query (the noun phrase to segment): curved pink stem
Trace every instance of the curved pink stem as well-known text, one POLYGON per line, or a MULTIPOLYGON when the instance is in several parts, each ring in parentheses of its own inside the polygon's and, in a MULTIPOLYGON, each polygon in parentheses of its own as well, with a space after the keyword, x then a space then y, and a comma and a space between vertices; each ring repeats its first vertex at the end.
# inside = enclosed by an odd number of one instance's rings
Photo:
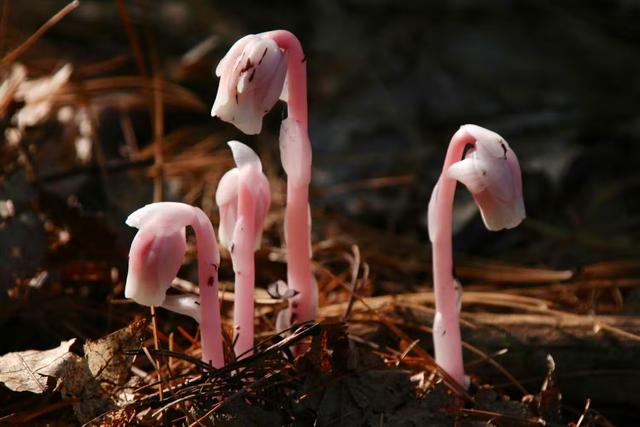
POLYGON ((254 191, 248 186, 253 184, 246 181, 243 171, 241 171, 239 186, 238 203, 238 220, 233 239, 234 245, 230 248, 235 276, 235 282, 234 293, 235 297, 234 306, 234 349, 236 356, 243 355, 243 357, 251 355, 254 344, 254 317, 255 259, 254 255, 255 245, 255 206, 254 191))
POLYGON ((306 59, 301 44, 295 35, 288 31, 284 30, 275 30, 264 33, 264 36, 271 38, 277 43, 279 47, 287 52, 288 56, 287 72, 288 88, 288 117, 302 123, 307 130, 308 116, 306 72, 306 59))
POLYGON ((433 274, 436 314, 435 314, 433 335, 436 362, 454 379, 461 385, 465 385, 464 371, 457 299, 454 283, 452 253, 452 219, 455 189, 457 181, 448 177, 446 172, 451 165, 461 160, 466 146, 470 144, 475 144, 476 139, 460 128, 452 138, 447 151, 442 172, 439 178, 432 203, 435 203, 434 214, 435 222, 431 236, 432 246, 433 274))
MULTIPOLYGON (((287 255, 287 280, 289 287, 298 292, 298 295, 290 300, 291 324, 315 320, 317 308, 317 288, 313 279, 311 267, 311 254, 308 192, 311 158, 299 158, 291 161, 309 169, 300 174, 288 174, 287 187, 287 202, 285 216, 287 255)), ((308 135, 307 87, 306 80, 306 59, 299 40, 291 33, 285 30, 276 30, 263 34, 274 40, 288 55, 287 79, 288 83, 288 120, 294 121, 304 134, 299 137, 290 138, 286 140, 289 152, 302 154, 310 156, 311 150, 308 135)), ((292 132, 288 134, 294 137, 297 132, 292 132)))
POLYGON ((204 362, 211 363, 214 368, 224 367, 224 356, 222 342, 220 308, 218 292, 218 280, 219 252, 212 224, 204 212, 199 209, 195 209, 196 213, 192 226, 196 235, 198 262, 198 273, 200 293, 200 305, 201 317, 200 321, 202 356, 204 362))

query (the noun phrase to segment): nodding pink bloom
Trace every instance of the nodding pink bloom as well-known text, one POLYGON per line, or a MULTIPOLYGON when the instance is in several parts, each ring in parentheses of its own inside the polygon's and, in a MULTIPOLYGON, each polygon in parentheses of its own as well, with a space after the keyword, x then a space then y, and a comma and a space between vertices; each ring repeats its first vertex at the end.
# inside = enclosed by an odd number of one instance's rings
POLYGON ((238 217, 238 199, 240 182, 242 179, 244 185, 248 185, 248 189, 256 200, 255 211, 255 251, 260 247, 264 221, 268 212, 271 200, 269 182, 262 170, 262 164, 256 153, 248 146, 238 141, 229 141, 228 143, 237 166, 224 174, 220 181, 216 194, 216 202, 219 207, 220 213, 219 240, 221 245, 230 248, 233 243, 234 230, 236 226, 238 217))
POLYGON ((468 151, 465 159, 453 164, 447 171, 448 176, 461 182, 467 187, 472 194, 479 208, 486 227, 492 231, 513 228, 519 225, 526 215, 522 194, 521 173, 517 157, 504 139, 494 132, 474 125, 467 125, 462 128, 476 139, 475 146, 468 151))
POLYGON ((274 105, 282 94, 287 68, 287 55, 272 39, 259 34, 246 36, 237 41, 219 63, 216 69, 216 74, 220 79, 217 95, 211 112, 211 116, 216 116, 225 121, 232 123, 245 134, 258 134, 261 130, 263 117, 274 105))
POLYGON ((182 203, 162 202, 147 205, 132 213, 126 220, 127 225, 140 229, 132 242, 129 257, 129 269, 125 287, 125 296, 143 305, 161 306, 179 313, 189 315, 200 322, 201 330, 203 360, 215 367, 222 367, 224 363, 222 343, 220 312, 218 297, 218 269, 220 258, 213 228, 209 220, 201 209, 182 203), (181 266, 186 248, 186 226, 191 226, 195 232, 197 244, 200 293, 200 301, 190 296, 165 296, 167 291, 181 266))
POLYGON ((147 229, 141 229, 136 235, 131 245, 129 256, 129 266, 125 289, 125 297, 131 299, 142 305, 149 306, 160 306, 164 302, 166 294, 182 263, 186 248, 185 228, 174 229, 167 227, 166 229, 162 228, 156 233, 147 229))
POLYGON ((219 206, 220 216, 219 236, 221 244, 229 249, 235 274, 234 330, 235 352, 237 356, 249 355, 254 344, 254 306, 255 268, 254 251, 260 247, 264 221, 270 205, 270 192, 268 180, 262 171, 262 165, 256 153, 249 147, 237 141, 229 141, 228 144, 232 151, 237 167, 227 172, 220 181, 216 194, 216 202, 219 206))
POLYGON ((485 224, 489 230, 498 230, 517 226, 525 218, 520 169, 517 158, 504 139, 492 131, 473 125, 464 125, 452 137, 447 152, 442 173, 432 193, 428 211, 429 235, 432 243, 433 275, 436 313, 434 318, 433 335, 436 362, 459 384, 464 387, 465 381, 459 321, 460 298, 461 288, 456 282, 452 274, 453 269, 452 250, 452 217, 455 189, 457 180, 465 184, 472 194, 479 207, 485 224))
POLYGON ((262 115, 273 106, 279 95, 287 104, 287 117, 282 123, 280 135, 281 160, 287 176, 287 200, 285 216, 285 232, 287 263, 287 286, 295 292, 295 297, 289 299, 290 305, 288 310, 280 315, 281 324, 292 324, 315 320, 317 308, 318 291, 311 267, 311 245, 308 191, 311 174, 311 146, 308 135, 307 86, 306 79, 306 58, 299 40, 290 31, 276 30, 241 38, 218 65, 217 73, 221 79, 212 114, 233 123, 245 133, 256 133, 260 131, 262 115), (266 68, 264 75, 271 77, 263 79, 253 92, 247 91, 254 69, 266 68), (264 61, 259 62, 264 54, 273 59, 267 68, 264 61), (249 105, 250 115, 241 105, 249 105), (236 94, 240 94, 235 105, 233 101, 236 94))

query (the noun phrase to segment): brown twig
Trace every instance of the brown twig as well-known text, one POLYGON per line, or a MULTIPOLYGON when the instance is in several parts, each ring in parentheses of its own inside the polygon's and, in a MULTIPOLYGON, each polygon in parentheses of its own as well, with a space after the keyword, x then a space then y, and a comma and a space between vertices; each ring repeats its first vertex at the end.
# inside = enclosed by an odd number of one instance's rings
POLYGON ((139 74, 145 77, 148 76, 140 42, 131 22, 126 6, 125 0, 116 0, 117 10, 128 37, 131 48, 135 59, 139 74))
MULTIPOLYGON (((158 333, 156 311, 156 307, 151 305, 150 309, 152 321, 152 325, 154 346, 155 350, 159 351, 160 349, 158 337, 158 333)), ((151 358, 152 364, 156 369, 158 376, 159 384, 158 391, 162 401, 164 399, 162 386, 163 379, 160 371, 161 366, 160 361, 155 359, 151 358)))
POLYGON ((54 15, 20 45, 4 56, 0 61, 0 68, 3 68, 12 63, 40 39, 48 30, 54 26, 70 13, 77 8, 80 4, 78 0, 73 0, 58 12, 54 15))
POLYGON ((154 201, 159 201, 163 200, 164 163, 163 146, 164 122, 163 118, 164 114, 164 109, 162 95, 162 81, 156 69, 154 67, 153 82, 153 113, 154 135, 154 201))

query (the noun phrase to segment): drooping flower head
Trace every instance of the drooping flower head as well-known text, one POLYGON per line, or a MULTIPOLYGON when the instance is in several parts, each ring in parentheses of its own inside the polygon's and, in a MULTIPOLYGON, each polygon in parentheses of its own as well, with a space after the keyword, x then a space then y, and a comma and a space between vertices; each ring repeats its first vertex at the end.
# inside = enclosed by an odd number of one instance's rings
POLYGON ((262 171, 262 167, 259 157, 249 146, 237 141, 229 141, 228 144, 231 149, 237 167, 230 170, 221 178, 216 194, 216 202, 219 207, 220 215, 220 223, 218 235, 220 244, 228 248, 232 247, 234 240, 234 236, 237 231, 239 221, 238 200, 241 185, 245 186, 247 191, 250 191, 253 197, 255 209, 254 215, 255 249, 259 248, 262 236, 263 226, 271 201, 269 184, 267 178, 262 171))
POLYGON ((237 41, 219 63, 216 69, 216 74, 220 79, 216 98, 210 114, 233 124, 245 134, 258 134, 261 130, 263 117, 274 105, 282 94, 287 68, 287 55, 278 46, 274 40, 260 34, 256 35, 252 34, 244 37, 237 41))
POLYGON ((139 229, 131 245, 129 256, 129 266, 125 289, 125 297, 132 299, 139 304, 149 306, 160 306, 165 300, 166 293, 181 266, 186 249, 186 226, 192 223, 196 208, 182 203, 162 202, 147 205, 133 212, 126 220, 126 224, 139 229))
POLYGON ((494 231, 516 227, 526 217, 522 191, 521 172, 516 155, 503 138, 496 133, 484 128, 474 125, 465 125, 460 128, 476 139, 475 146, 468 151, 464 159, 453 164, 447 171, 447 176, 463 183, 472 194, 480 210, 484 222, 487 229, 494 231))

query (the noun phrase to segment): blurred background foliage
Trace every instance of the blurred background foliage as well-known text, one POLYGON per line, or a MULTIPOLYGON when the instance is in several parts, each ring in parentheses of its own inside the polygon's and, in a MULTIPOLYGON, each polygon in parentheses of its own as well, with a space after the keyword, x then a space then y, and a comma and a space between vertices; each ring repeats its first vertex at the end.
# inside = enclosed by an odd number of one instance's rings
MULTIPOLYGON (((461 123, 475 123, 493 129, 508 140, 522 161, 528 220, 519 231, 493 234, 485 231, 469 197, 461 190, 455 245, 462 252, 505 257, 526 262, 572 267, 584 262, 638 253, 640 222, 638 169, 640 121, 637 110, 640 93, 639 27, 640 5, 631 1, 445 1, 321 1, 276 2, 132 1, 129 12, 145 50, 154 49, 162 76, 189 89, 209 108, 218 82, 211 71, 229 47, 240 35, 276 28, 292 29, 301 39, 308 57, 311 122, 310 129, 314 152, 314 208, 334 210, 388 232, 414 235, 426 241, 426 203, 439 172, 448 139, 461 123), (194 64, 185 67, 184 53, 208 39, 208 51, 194 64)), ((22 60, 44 72, 67 60, 79 67, 124 55, 123 63, 107 75, 137 73, 127 36, 113 2, 87 0, 61 24, 52 29, 22 60)), ((166 110, 165 132, 192 125, 249 142, 277 158, 276 141, 281 108, 269 115, 267 132, 261 137, 247 137, 203 113, 166 110)), ((41 0, 28 3, 12 2, 5 48, 24 38, 65 3, 41 0)), ((121 109, 115 102, 100 110, 99 139, 108 158, 119 157, 123 136, 117 123, 121 109)), ((146 112, 133 110, 135 132, 142 147, 151 140, 151 130, 146 112)), ((135 196, 116 195, 123 212, 131 211, 149 196, 138 189, 135 196)), ((44 173, 55 165, 42 164, 44 173)), ((282 173, 274 162, 273 173, 282 173)))

